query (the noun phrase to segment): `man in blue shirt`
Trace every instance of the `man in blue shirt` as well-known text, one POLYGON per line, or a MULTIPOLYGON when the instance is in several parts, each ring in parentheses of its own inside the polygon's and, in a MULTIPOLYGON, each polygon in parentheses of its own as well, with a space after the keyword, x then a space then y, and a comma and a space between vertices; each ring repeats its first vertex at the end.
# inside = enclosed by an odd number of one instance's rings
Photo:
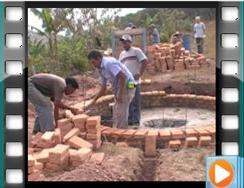
POLYGON ((113 113, 113 127, 122 128, 127 128, 128 124, 129 106, 134 96, 135 92, 135 88, 129 89, 128 86, 128 82, 134 82, 133 76, 127 68, 127 67, 114 58, 112 57, 105 57, 98 51, 94 50, 89 53, 88 58, 91 63, 98 69, 101 79, 101 88, 100 90, 90 105, 94 104, 99 98, 105 94, 107 84, 108 80, 112 85, 112 89, 115 97, 115 103, 113 113))
POLYGON ((160 35, 158 30, 153 23, 152 25, 151 23, 150 30, 151 30, 152 44, 155 44, 160 43, 160 35))

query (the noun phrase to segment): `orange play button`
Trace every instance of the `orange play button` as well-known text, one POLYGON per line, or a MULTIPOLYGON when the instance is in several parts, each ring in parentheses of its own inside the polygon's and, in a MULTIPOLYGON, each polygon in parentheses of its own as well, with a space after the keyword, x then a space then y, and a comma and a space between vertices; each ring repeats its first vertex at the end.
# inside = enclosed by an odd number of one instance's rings
POLYGON ((232 183, 234 176, 234 171, 231 164, 225 160, 217 160, 213 163, 212 163, 209 169, 209 177, 212 184, 217 187, 220 188, 226 187, 232 183))

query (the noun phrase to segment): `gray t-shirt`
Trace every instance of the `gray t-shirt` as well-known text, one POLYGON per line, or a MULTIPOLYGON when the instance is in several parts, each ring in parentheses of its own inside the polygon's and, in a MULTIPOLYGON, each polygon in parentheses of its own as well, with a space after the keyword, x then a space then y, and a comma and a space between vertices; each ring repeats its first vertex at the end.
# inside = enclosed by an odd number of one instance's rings
POLYGON ((62 99, 66 85, 65 80, 62 78, 58 76, 52 74, 40 73, 41 74, 36 74, 30 77, 30 78, 37 89, 44 95, 52 98, 56 101, 58 101, 62 99))
POLYGON ((131 47, 128 51, 125 51, 125 50, 121 52, 119 59, 121 63, 125 64, 125 65, 129 70, 132 74, 133 76, 140 73, 141 65, 143 60, 147 59, 146 55, 143 52, 140 48, 135 47, 131 47))

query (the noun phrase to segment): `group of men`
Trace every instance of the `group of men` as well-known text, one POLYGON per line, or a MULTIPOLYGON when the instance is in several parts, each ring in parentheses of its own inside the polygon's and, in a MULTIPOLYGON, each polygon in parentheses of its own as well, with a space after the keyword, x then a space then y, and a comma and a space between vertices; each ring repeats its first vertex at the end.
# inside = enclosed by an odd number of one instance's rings
MULTIPOLYGON (((148 62, 147 57, 140 48, 134 47, 132 45, 132 37, 127 34, 121 37, 120 40, 124 48, 124 51, 122 51, 118 60, 113 57, 105 57, 100 51, 92 50, 88 55, 89 60, 99 72, 101 80, 101 88, 92 100, 90 106, 94 105, 99 98, 105 94, 108 82, 111 83, 113 92, 115 97, 115 103, 113 109, 113 127, 122 128, 127 128, 129 124, 135 128, 139 126, 140 122, 140 87, 139 80, 143 73, 148 62)), ((51 74, 41 73, 31 76, 28 80, 28 97, 30 101, 34 106, 36 113, 35 125, 34 126, 33 133, 51 131, 58 127, 59 109, 68 109, 74 114, 76 114, 77 110, 64 104, 62 101, 63 95, 69 95, 79 88, 77 81, 73 78, 69 77, 64 79, 58 76, 51 74), (51 100, 53 104, 52 106, 51 100)))
MULTIPOLYGON (((132 47, 133 39, 130 35, 126 34, 121 37, 120 40, 124 48, 120 55, 118 60, 112 57, 106 57, 100 52, 96 50, 92 50, 88 55, 89 60, 99 71, 101 79, 101 87, 99 91, 93 99, 90 105, 94 105, 99 98, 105 94, 108 81, 112 84, 112 88, 115 98, 115 103, 113 109, 113 127, 122 128, 126 128, 131 125, 136 128, 140 125, 140 113, 141 109, 140 86, 139 80, 145 70, 148 60, 146 56, 140 48, 132 47)), ((30 101, 35 107, 36 115, 35 123, 33 133, 51 131, 58 127, 59 109, 68 109, 74 114, 76 114, 77 110, 64 104, 62 101, 63 95, 69 95, 79 88, 77 81, 73 78, 69 77, 64 79, 58 76, 51 74, 42 73, 34 75, 28 79, 28 97, 30 101)), ((198 53, 203 53, 203 40, 206 28, 203 22, 200 21, 200 17, 196 17, 196 22, 194 26, 194 33, 198 49, 198 53)), ((160 42, 159 32, 153 24, 151 30, 153 45, 160 42)), ((181 36, 179 32, 176 32, 172 39, 173 43, 181 40, 181 36)), ((135 28, 135 27, 131 22, 126 30, 135 28)))

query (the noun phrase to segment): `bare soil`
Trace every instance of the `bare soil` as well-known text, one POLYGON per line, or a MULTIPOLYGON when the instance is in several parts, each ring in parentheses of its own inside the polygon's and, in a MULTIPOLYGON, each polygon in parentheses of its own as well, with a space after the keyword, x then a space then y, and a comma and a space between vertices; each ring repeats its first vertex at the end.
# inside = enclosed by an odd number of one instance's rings
POLYGON ((159 151, 160 153, 157 163, 157 168, 155 177, 155 181, 205 181, 205 157, 215 155, 215 147, 211 147, 197 148, 192 148, 182 149, 176 152, 172 151, 168 149, 163 149, 159 151))
POLYGON ((110 143, 103 143, 103 146, 98 150, 105 153, 105 158, 101 165, 98 165, 93 163, 87 162, 75 168, 67 169, 70 171, 54 173, 50 173, 46 172, 43 177, 37 181, 136 181, 139 174, 141 174, 141 169, 143 154, 141 150, 135 148, 127 147, 122 147, 116 146, 110 143))

